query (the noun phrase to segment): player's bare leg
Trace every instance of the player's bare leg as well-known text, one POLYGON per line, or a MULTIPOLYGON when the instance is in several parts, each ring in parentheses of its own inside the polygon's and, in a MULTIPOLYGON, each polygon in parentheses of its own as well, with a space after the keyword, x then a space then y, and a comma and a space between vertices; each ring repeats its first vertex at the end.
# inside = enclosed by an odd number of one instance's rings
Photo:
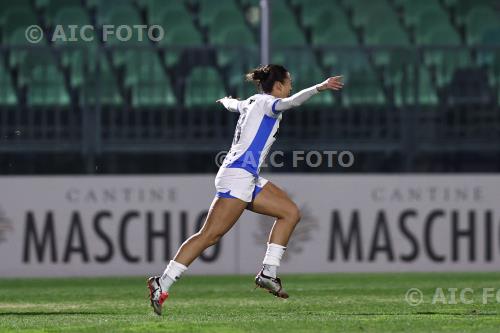
POLYGON ((169 264, 161 277, 152 277, 148 279, 148 287, 150 291, 150 298, 152 306, 156 314, 161 315, 163 302, 168 298, 168 290, 170 287, 196 258, 207 248, 217 243, 222 236, 234 225, 243 212, 247 205, 247 202, 234 198, 221 198, 215 197, 211 205, 203 227, 196 233, 189 238, 182 244, 174 258, 169 264))
POLYGON ((186 266, 188 266, 208 247, 217 243, 222 236, 232 227, 242 214, 248 203, 239 199, 233 198, 216 198, 213 201, 204 224, 201 229, 182 244, 174 258, 175 261, 186 266))
POLYGON ((255 281, 258 286, 263 288, 278 297, 288 298, 288 294, 282 288, 281 281, 276 275, 277 267, 279 267, 281 258, 292 234, 301 217, 299 208, 297 206, 282 189, 270 182, 267 182, 260 192, 249 206, 248 209, 254 212, 270 216, 277 218, 276 219, 269 236, 267 252, 263 262, 263 269, 256 277, 255 281))

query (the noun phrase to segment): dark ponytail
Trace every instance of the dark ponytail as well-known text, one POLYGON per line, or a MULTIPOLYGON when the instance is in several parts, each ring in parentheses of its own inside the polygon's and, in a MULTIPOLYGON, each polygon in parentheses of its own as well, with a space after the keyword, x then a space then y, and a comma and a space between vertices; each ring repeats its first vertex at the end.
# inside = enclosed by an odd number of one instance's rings
POLYGON ((261 66, 250 71, 246 76, 247 81, 254 82, 259 90, 267 93, 271 92, 276 81, 283 83, 287 76, 288 71, 284 67, 280 65, 268 64, 270 65, 261 66))

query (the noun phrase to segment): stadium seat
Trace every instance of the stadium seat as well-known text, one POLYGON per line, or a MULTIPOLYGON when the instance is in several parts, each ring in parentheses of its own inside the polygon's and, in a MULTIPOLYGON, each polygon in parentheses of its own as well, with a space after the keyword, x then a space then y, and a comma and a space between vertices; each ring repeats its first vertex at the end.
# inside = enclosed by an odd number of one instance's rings
POLYGON ((59 70, 55 60, 53 56, 49 50, 37 50, 37 52, 28 54, 25 59, 20 65, 19 76, 19 85, 27 88, 27 104, 33 106, 47 106, 51 105, 66 106, 70 104, 70 99, 65 87, 63 75, 59 70))
POLYGON ((137 107, 171 106, 176 104, 176 99, 169 80, 161 64, 157 53, 150 50, 135 50, 135 54, 130 52, 125 60, 125 75, 124 82, 125 86, 130 88, 132 93, 132 106, 137 107))
POLYGON ((10 40, 13 32, 19 29, 25 31, 28 26, 35 25, 39 25, 35 14, 30 7, 16 6, 11 6, 0 14, 3 18, 3 25, 2 29, 3 35, 3 40, 10 40))
MULTIPOLYGON (((326 78, 327 77, 337 73, 324 73, 313 58, 311 60, 310 55, 306 57, 296 57, 297 61, 289 63, 285 62, 286 68, 290 71, 292 78, 292 85, 293 89, 292 93, 300 91, 300 90, 311 86, 326 78)), ((334 95, 329 92, 318 94, 318 95, 310 99, 307 103, 308 106, 327 105, 332 105, 334 102, 334 95)))
POLYGON ((335 51, 337 50, 324 50, 322 56, 322 62, 324 66, 328 68, 329 71, 341 72, 348 71, 366 71, 370 70, 370 66, 367 55, 363 52, 359 50, 335 51))
POLYGON ((198 47, 203 45, 202 37, 196 28, 192 25, 183 25, 181 26, 177 26, 172 28, 159 43, 162 47, 166 47, 165 56, 165 61, 168 66, 172 66, 178 63, 181 55, 183 51, 183 47, 198 47))
POLYGON ((44 10, 44 15, 49 25, 62 24, 66 24, 55 19, 57 18, 63 18, 67 23, 71 18, 75 19, 75 23, 70 23, 76 25, 86 18, 87 14, 81 6, 81 0, 45 0, 43 4, 44 10), (71 15, 73 13, 66 9, 72 8, 74 13, 76 8, 82 10, 78 13, 82 16, 71 15), (71 16, 66 18, 62 15, 60 15, 60 11, 64 11, 71 16))
POLYGON ((302 46, 306 44, 306 40, 302 30, 297 27, 293 25, 291 26, 282 26, 275 28, 271 31, 271 41, 272 45, 277 47, 284 46, 297 46, 302 45, 302 46))
POLYGON ((112 7, 107 10, 100 15, 100 22, 104 24, 111 24, 116 26, 123 25, 139 25, 143 23, 138 11, 133 6, 127 5, 121 5, 123 6, 112 7))
MULTIPOLYGON (((496 49, 485 49, 479 49, 477 53, 477 65, 486 67, 488 72, 489 80, 490 84, 495 85, 500 85, 500 50, 496 49)), ((500 46, 500 28, 495 28, 484 32, 482 39, 482 44, 488 46, 500 46)))
POLYGON ((441 24, 436 24, 429 27, 424 32, 417 34, 416 39, 416 43, 419 45, 432 45, 436 44, 443 45, 461 45, 460 37, 455 29, 452 28, 450 24, 446 23, 439 23, 441 24))
POLYGON ((0 56, 0 106, 15 105, 17 104, 17 98, 13 87, 11 78, 9 73, 4 66, 4 60, 0 56))
POLYGON ((292 29, 296 28, 297 29, 299 28, 293 13, 289 8, 282 6, 277 6, 271 10, 271 15, 272 25, 272 29, 279 29, 285 27, 291 28, 292 29))
POLYGON ((5 44, 9 46, 20 47, 25 47, 18 49, 15 48, 10 51, 8 62, 9 67, 16 67, 18 64, 23 62, 25 58, 28 53, 28 47, 33 46, 33 44, 29 43, 26 38, 25 33, 25 28, 19 28, 11 33, 5 44))
POLYGON ((496 28, 500 28, 500 14, 496 13, 489 8, 485 7, 476 7, 471 10, 466 16, 464 20, 466 27, 467 44, 472 45, 478 44, 481 40, 485 32, 496 28))
POLYGON ((223 67, 232 62, 238 62, 242 55, 243 49, 238 48, 238 46, 248 49, 256 49, 257 47, 256 43, 249 29, 244 26, 237 26, 231 30, 227 30, 217 35, 213 36, 212 44, 218 46, 217 51, 217 61, 218 65, 223 67))
MULTIPOLYGON (((9 8, 10 8, 13 6, 13 2, 10 0, 0 0, 0 12, 2 13, 9 8)), ((32 3, 31 0, 18 0, 15 2, 15 6, 18 7, 26 7, 30 8, 32 7, 32 3)))
POLYGON ((117 79, 112 70, 111 66, 105 57, 100 57, 98 64, 92 71, 87 74, 85 82, 82 86, 80 95, 85 103, 91 105, 95 105, 98 103, 105 106, 119 106, 123 104, 123 99, 117 84, 117 79))
POLYGON ((396 106, 401 106, 404 104, 412 105, 418 102, 421 105, 428 106, 437 104, 438 100, 436 92, 429 72, 424 68, 420 68, 418 71, 418 82, 415 82, 415 74, 413 68, 409 68, 406 72, 406 80, 404 77, 404 71, 395 72, 386 78, 388 83, 394 89, 394 101, 396 106), (418 95, 415 97, 415 83, 418 85, 418 95))
POLYGON ((239 14, 240 11, 236 4, 235 0, 219 0, 215 1, 211 0, 200 0, 200 4, 199 21, 202 26, 211 26, 215 24, 215 23, 219 24, 220 22, 215 21, 216 16, 222 11, 231 11, 239 14))
POLYGON ((456 13, 457 17, 457 21, 462 24, 466 19, 467 15, 473 10, 477 8, 484 8, 495 9, 495 5, 499 5, 497 0, 478 0, 474 1, 466 0, 456 0, 457 2, 455 6, 456 13))
POLYGON ((345 12, 339 7, 335 3, 323 1, 314 6, 308 5, 303 5, 301 8, 301 18, 303 26, 310 27, 319 23, 317 21, 330 22, 328 23, 335 22, 335 24, 347 24, 347 17, 345 12))
POLYGON ((433 10, 431 9, 437 10, 441 9, 438 1, 434 0, 425 0, 415 1, 406 1, 402 2, 403 12, 404 10, 404 18, 405 24, 411 26, 415 25, 422 12, 429 10, 433 10))
MULTIPOLYGON (((240 11, 222 10, 216 16, 213 24, 209 26, 209 36, 212 43, 216 40, 224 39, 227 34, 227 32, 233 29, 244 30, 251 34, 245 23, 245 19, 240 11)), ((245 41, 241 41, 241 44, 245 43, 245 41)))
POLYGON ((380 24, 398 24, 398 20, 396 14, 393 9, 389 6, 387 2, 382 2, 372 1, 370 2, 364 2, 364 4, 353 8, 354 9, 353 16, 353 22, 356 27, 366 27, 367 29, 372 28, 367 24, 374 21, 380 24))
POLYGON ((55 24, 59 24, 64 26, 75 25, 81 27, 85 25, 89 25, 91 23, 86 11, 83 8, 75 6, 67 6, 57 10, 52 17, 51 21, 49 23, 55 24))
POLYGON ((227 95, 222 80, 215 68, 204 66, 193 68, 186 82, 185 93, 185 105, 188 107, 197 107, 205 105, 214 105, 216 100, 227 95))
MULTIPOLYGON (((455 50, 451 51, 447 49, 437 49, 433 50, 427 50, 424 55, 424 63, 429 66, 436 66, 437 81, 438 87, 448 83, 456 69, 470 65, 471 63, 470 57, 467 50, 455 50)), ((428 32, 419 42, 424 45, 448 45, 455 46, 460 45, 460 39, 457 32, 452 28, 447 25, 443 25, 428 32)))
POLYGON ((158 22, 161 17, 166 13, 171 12, 181 11, 185 11, 186 9, 184 2, 181 0, 166 1, 164 0, 137 0, 140 7, 146 10, 148 19, 148 23, 154 24, 154 22, 158 22))
POLYGON ((312 44, 316 46, 326 45, 345 46, 354 46, 359 45, 358 40, 355 33, 346 25, 332 25, 325 27, 321 29, 313 30, 312 35, 312 44))
MULTIPOLYGON (((175 29, 180 26, 193 26, 193 22, 191 14, 185 9, 175 9, 163 12, 162 16, 157 16, 156 21, 151 22, 155 24, 159 24, 164 27, 167 27, 167 31, 173 28, 175 29)), ((168 33, 165 34, 168 35, 168 33)))
POLYGON ((386 99, 383 91, 381 82, 377 77, 373 70, 367 68, 363 70, 345 71, 341 72, 344 77, 345 86, 342 92, 342 104, 347 107, 354 105, 377 105, 385 103, 386 99))
POLYGON ((399 46, 410 46, 410 41, 408 35, 399 25, 385 25, 378 28, 368 29, 365 33, 365 44, 374 46, 378 45, 399 46))
MULTIPOLYGON (((415 26, 415 31, 417 39, 427 34, 432 30, 435 30, 437 26, 446 26, 452 28, 451 24, 449 22, 447 14, 443 9, 439 8, 427 8, 419 13, 416 17, 415 26)), ((458 35, 456 32, 452 35, 458 35)))
MULTIPOLYGON (((411 45, 407 34, 399 25, 395 26, 384 26, 380 28, 367 30, 365 36, 365 45, 396 47, 408 47, 411 45)), ((405 50, 401 49, 383 49, 379 48, 373 52, 374 63, 378 66, 387 66, 395 59, 405 56, 405 50)))

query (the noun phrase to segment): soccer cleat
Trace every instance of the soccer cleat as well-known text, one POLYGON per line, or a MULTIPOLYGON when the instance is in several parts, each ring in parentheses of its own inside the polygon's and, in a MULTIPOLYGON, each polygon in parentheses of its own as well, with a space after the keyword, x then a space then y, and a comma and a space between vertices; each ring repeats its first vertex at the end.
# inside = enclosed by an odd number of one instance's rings
POLYGON ((167 291, 162 291, 158 276, 150 277, 147 281, 147 285, 149 289, 151 305, 154 311, 158 315, 162 315, 162 306, 165 301, 169 295, 167 291))
POLYGON ((270 293, 280 298, 287 299, 289 296, 282 286, 280 278, 274 278, 264 275, 262 270, 260 271, 255 278, 255 282, 256 286, 262 288, 266 290, 270 293))

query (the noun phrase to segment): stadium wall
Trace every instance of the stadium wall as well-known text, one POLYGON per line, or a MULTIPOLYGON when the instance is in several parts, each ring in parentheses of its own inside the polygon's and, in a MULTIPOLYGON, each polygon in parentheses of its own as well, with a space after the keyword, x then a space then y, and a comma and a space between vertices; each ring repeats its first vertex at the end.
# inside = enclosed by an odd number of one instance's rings
MULTIPOLYGON (((362 272, 433 271, 500 271, 500 176, 470 174, 457 176, 441 175, 407 175, 391 176, 369 175, 344 176, 311 174, 269 174, 264 176, 283 187, 300 207, 303 217, 290 243, 280 271, 285 272, 362 272)), ((0 277, 45 276, 147 275, 161 272, 180 244, 202 225, 214 194, 213 176, 201 175, 172 176, 50 177, 0 177, 0 277)), ((256 273, 264 254, 266 239, 274 219, 246 211, 236 225, 218 244, 208 249, 190 268, 189 274, 239 274, 256 273)))

